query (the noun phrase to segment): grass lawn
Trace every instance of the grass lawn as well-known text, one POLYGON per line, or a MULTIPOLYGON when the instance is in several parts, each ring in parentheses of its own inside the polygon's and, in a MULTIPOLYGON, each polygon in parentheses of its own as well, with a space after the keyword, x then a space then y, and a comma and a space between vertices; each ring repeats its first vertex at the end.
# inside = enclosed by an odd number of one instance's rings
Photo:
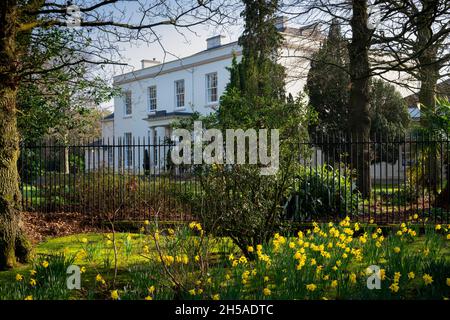
POLYGON ((29 296, 35 299, 114 299, 119 296, 123 299, 288 299, 441 299, 450 297, 450 238, 448 225, 438 231, 430 227, 424 234, 412 225, 394 230, 388 235, 385 230, 367 226, 363 230, 358 224, 339 226, 314 226, 296 236, 284 237, 276 234, 270 243, 254 249, 256 260, 248 260, 228 238, 214 238, 205 236, 200 227, 178 227, 159 230, 147 225, 141 233, 115 233, 115 242, 117 250, 117 275, 115 273, 113 237, 111 233, 89 233, 49 239, 36 245, 34 265, 21 266, 13 270, 0 272, 0 299, 22 299, 29 296), (371 291, 367 289, 365 271, 368 265, 379 265, 382 271, 383 289, 371 291), (66 290, 67 266, 71 264, 81 266, 81 290, 66 290), (30 284, 35 277, 38 284, 30 284), (36 275, 29 273, 36 269, 36 275))

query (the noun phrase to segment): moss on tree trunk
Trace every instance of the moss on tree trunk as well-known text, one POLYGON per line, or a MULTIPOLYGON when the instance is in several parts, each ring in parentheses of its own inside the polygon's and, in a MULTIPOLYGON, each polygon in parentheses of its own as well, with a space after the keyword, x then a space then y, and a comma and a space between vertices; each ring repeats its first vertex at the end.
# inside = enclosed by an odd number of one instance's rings
POLYGON ((21 196, 19 188, 19 177, 17 167, 17 162, 19 155, 19 137, 17 129, 15 103, 15 98, 16 92, 12 89, 8 88, 0 89, 0 131, 2 134, 0 136, 0 187, 0 270, 14 266, 17 260, 22 262, 27 260, 28 256, 28 249, 29 245, 24 236, 21 225, 20 212, 20 204, 21 196))
POLYGON ((19 178, 17 166, 17 161, 19 157, 19 135, 17 127, 16 108, 16 100, 18 84, 17 72, 18 62, 18 55, 16 46, 17 10, 16 1, 10 0, 5 0, 0 7, 0 127, 0 270, 12 267, 18 262, 24 262, 28 259, 30 246, 26 238, 21 224, 20 211, 21 196, 19 188, 19 178))

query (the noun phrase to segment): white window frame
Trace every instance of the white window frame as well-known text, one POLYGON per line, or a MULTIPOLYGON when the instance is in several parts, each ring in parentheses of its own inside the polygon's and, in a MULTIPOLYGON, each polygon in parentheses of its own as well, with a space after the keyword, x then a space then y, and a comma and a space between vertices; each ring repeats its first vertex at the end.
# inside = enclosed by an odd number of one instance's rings
POLYGON ((124 94, 124 116, 127 117, 132 115, 132 92, 130 91, 126 91, 124 94), (128 112, 129 111, 131 112, 128 112))
POLYGON ((213 72, 205 75, 206 89, 206 98, 207 104, 213 104, 217 103, 219 98, 218 95, 218 76, 217 72, 213 72), (214 75, 215 79, 215 86, 212 86, 211 80, 214 75), (215 90, 215 100, 212 99, 213 95, 213 90, 215 90))
POLYGON ((157 87, 156 85, 152 85, 147 88, 148 104, 148 112, 155 112, 157 109, 157 87), (150 92, 151 93, 154 88, 154 96, 151 96, 150 92))
POLYGON ((185 80, 183 79, 179 79, 181 80, 177 80, 174 82, 175 98, 175 106, 177 109, 181 109, 185 108, 185 80), (182 92, 179 92, 178 89, 178 84, 182 84, 182 92), (178 103, 182 100, 182 104, 178 103))

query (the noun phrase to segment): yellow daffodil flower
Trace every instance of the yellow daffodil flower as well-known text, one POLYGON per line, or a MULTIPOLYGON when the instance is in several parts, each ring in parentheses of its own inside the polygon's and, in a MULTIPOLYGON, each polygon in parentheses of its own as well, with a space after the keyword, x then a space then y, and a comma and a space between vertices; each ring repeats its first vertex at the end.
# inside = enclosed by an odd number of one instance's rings
POLYGON ((118 290, 114 290, 112 291, 111 292, 111 298, 114 300, 118 300, 119 298, 118 290))

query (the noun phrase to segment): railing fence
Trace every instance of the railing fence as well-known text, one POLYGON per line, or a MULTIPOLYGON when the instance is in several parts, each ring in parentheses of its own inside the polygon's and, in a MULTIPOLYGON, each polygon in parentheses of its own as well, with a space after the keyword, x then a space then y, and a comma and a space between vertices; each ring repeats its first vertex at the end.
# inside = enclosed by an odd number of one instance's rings
MULTIPOLYGON (((450 140, 446 138, 411 134, 395 138, 378 135, 367 141, 360 141, 339 135, 321 135, 315 134, 301 144, 306 152, 298 157, 302 167, 295 182, 294 192, 287 203, 286 219, 297 221, 336 218, 343 215, 350 215, 362 220, 374 219, 381 223, 393 223, 407 220, 415 214, 434 222, 450 222, 448 200, 450 196, 449 182, 450 140), (370 151, 370 159, 365 159, 361 156, 363 147, 370 151), (371 187, 368 192, 361 192, 361 183, 371 187)), ((127 138, 125 139, 110 139, 84 142, 67 146, 50 143, 22 145, 19 163, 23 210, 48 213, 59 212, 79 212, 97 218, 116 212, 119 219, 148 219, 157 214, 161 220, 191 220, 194 215, 183 196, 202 191, 193 165, 176 166, 170 160, 169 153, 175 145, 168 140, 150 141, 145 138, 127 138)))

